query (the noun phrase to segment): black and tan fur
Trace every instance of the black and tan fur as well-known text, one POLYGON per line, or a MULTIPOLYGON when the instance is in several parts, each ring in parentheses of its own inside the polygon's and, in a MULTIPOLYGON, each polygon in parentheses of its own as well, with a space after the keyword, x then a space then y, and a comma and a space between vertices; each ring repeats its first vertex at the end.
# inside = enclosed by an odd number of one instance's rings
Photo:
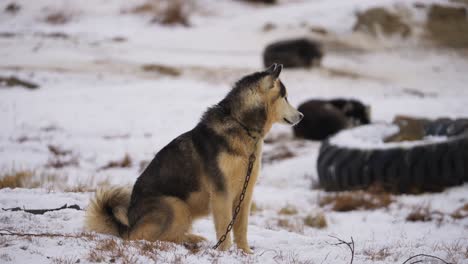
MULTIPOLYGON (((259 174, 263 139, 274 123, 279 122, 293 125, 300 121, 303 115, 288 103, 286 89, 278 78, 283 66, 274 64, 265 71, 254 73, 241 79, 221 102, 207 110, 195 128, 179 136, 159 151, 146 169, 137 180, 131 193, 121 186, 98 191, 87 210, 86 225, 89 230, 117 235, 127 239, 163 240, 179 243, 195 243, 205 239, 190 232, 192 221, 211 212, 213 216, 217 240, 223 235, 232 217, 233 211, 241 192, 250 153, 255 151, 257 157, 245 198, 233 229, 234 240, 238 247, 248 253, 252 252, 247 241, 247 233, 248 219, 254 185, 259 174), (260 139, 254 150, 255 137, 260 139)), ((232 244, 231 233, 219 248, 225 250, 230 248, 232 244)))

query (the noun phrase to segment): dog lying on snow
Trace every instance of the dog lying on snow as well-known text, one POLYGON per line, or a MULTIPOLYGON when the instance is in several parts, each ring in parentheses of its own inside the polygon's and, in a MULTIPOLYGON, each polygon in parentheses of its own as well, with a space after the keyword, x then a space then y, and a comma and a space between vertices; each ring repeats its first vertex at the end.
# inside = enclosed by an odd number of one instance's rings
MULTIPOLYGON (((190 232, 193 219, 208 215, 211 210, 218 239, 225 233, 242 190, 250 154, 255 153, 256 157, 246 194, 233 228, 234 240, 238 247, 247 253, 252 253, 247 240, 247 228, 253 190, 260 168, 263 139, 275 122, 296 125, 304 116, 289 104, 285 87, 279 78, 283 65, 274 64, 265 70, 248 75, 239 80, 223 100, 207 110, 195 128, 179 136, 159 151, 151 162, 135 183, 132 191, 123 187, 115 187, 99 190, 86 211, 86 226, 88 230, 115 235, 127 239, 136 240, 143 239, 151 241, 160 240, 181 243, 196 243, 206 239, 190 232)), ((227 234, 225 241, 218 247, 222 250, 228 250, 232 245, 231 234, 227 234)))

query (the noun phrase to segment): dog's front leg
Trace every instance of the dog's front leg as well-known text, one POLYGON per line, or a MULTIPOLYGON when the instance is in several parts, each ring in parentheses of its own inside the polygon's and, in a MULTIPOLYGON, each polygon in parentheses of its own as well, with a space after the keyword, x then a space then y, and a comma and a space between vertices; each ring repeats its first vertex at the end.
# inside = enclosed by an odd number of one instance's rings
POLYGON ((245 198, 243 202, 233 229, 234 231, 234 239, 236 244, 238 248, 244 251, 246 253, 251 254, 254 252, 250 248, 248 243, 247 236, 248 222, 248 218, 250 213, 251 201, 252 197, 251 192, 247 192, 245 198))
MULTIPOLYGON (((232 218, 232 200, 230 196, 227 192, 216 192, 211 196, 212 209, 214 221, 216 232, 217 242, 224 235, 230 222, 232 218)), ((218 248, 221 250, 228 250, 232 246, 231 231, 226 236, 224 242, 220 244, 218 248)))
MULTIPOLYGON (((234 232, 234 239, 236 244, 238 248, 242 249, 246 253, 251 254, 254 252, 250 249, 247 238, 248 223, 248 219, 250 214, 251 204, 253 194, 253 190, 260 170, 260 163, 256 162, 254 166, 244 199, 242 204, 236 221, 233 228, 234 232)), ((234 202, 233 210, 235 210, 239 200, 240 194, 239 194, 234 202)))

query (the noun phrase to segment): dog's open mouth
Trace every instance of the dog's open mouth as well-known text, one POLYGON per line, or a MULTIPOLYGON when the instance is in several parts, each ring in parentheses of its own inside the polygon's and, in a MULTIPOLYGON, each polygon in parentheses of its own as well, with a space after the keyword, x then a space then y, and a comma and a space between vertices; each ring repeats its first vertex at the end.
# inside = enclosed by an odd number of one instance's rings
POLYGON ((287 123, 291 125, 295 124, 294 123, 285 118, 282 119, 287 123))

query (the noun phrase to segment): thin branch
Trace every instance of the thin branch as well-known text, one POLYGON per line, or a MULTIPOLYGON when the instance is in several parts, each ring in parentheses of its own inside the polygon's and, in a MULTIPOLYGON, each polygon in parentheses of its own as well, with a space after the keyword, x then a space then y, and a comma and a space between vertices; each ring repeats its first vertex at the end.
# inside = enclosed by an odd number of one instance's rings
MULTIPOLYGON (((412 256, 402 263, 402 264, 406 264, 408 262, 412 259, 419 257, 423 257, 436 259, 441 261, 445 264, 453 264, 449 262, 436 256, 425 254, 418 254, 413 256, 412 256)), ((409 264, 421 263, 422 261, 423 260, 418 260, 420 261, 410 262, 409 264)))
POLYGON ((333 236, 330 235, 330 236, 338 241, 338 243, 333 244, 331 244, 335 246, 346 245, 349 249, 351 253, 351 257, 350 264, 352 264, 354 259, 354 256, 355 246, 353 238, 351 236, 351 242, 347 242, 337 237, 333 236))
POLYGON ((11 208, 2 208, 2 210, 7 211, 22 211, 33 214, 43 214, 47 212, 56 211, 65 209, 69 209, 82 210, 77 204, 68 206, 67 204, 64 205, 58 208, 50 209, 23 209, 19 207, 11 208))
POLYGON ((84 235, 61 234, 53 233, 21 233, 15 232, 5 229, 0 229, 0 236, 11 236, 30 237, 55 237, 74 238, 78 238, 82 239, 84 238, 91 237, 91 235, 88 236, 84 235))

